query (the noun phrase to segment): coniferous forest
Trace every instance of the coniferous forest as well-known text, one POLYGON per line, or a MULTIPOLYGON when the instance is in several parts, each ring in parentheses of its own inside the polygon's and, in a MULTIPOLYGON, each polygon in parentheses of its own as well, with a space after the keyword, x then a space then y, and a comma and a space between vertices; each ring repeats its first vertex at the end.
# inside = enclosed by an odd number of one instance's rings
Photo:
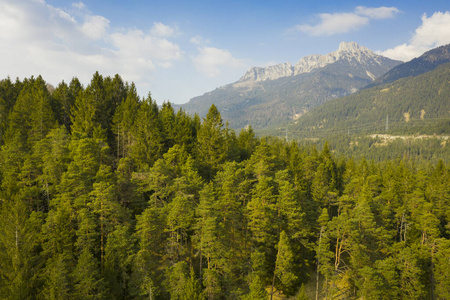
POLYGON ((257 138, 251 128, 236 133, 225 124, 214 104, 204 118, 189 115, 181 109, 176 112, 169 102, 159 107, 150 95, 140 99, 134 85, 123 82, 120 76, 106 77, 96 73, 85 88, 77 78, 51 89, 41 76, 12 82, 8 77, 0 83, 0 299, 348 299, 450 299, 450 167, 447 162, 430 163, 404 158, 376 162, 342 157, 332 151, 326 143, 321 149, 273 138, 257 138))

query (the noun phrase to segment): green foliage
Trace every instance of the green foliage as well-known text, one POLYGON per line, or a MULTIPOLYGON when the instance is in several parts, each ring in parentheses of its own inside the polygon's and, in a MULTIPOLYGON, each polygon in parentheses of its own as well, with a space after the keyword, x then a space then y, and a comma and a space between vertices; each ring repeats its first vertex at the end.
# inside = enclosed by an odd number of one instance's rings
POLYGON ((270 295, 305 299, 315 289, 318 298, 373 299, 445 299, 449 297, 450 169, 447 161, 432 163, 406 158, 378 162, 356 159, 336 158, 330 142, 318 150, 314 147, 303 147, 274 138, 258 139, 250 128, 238 136, 223 123, 217 108, 213 107, 203 122, 196 116, 191 117, 182 110, 175 114, 169 103, 160 109, 150 97, 140 102, 133 84, 122 84, 120 78, 104 78, 97 74, 86 91, 75 78, 68 87, 62 83, 51 98, 44 88, 42 78, 26 80, 23 84, 1 83, 0 92, 8 101, 8 130, 0 150, 0 299, 267 299, 270 295), (39 123, 23 120, 25 112, 33 109, 23 106, 25 99, 42 102, 53 111, 48 118, 59 121, 59 126, 51 125, 42 117, 43 131, 35 130, 39 123), (63 109, 67 94, 75 97, 71 122, 63 117, 68 111, 63 109), (100 118, 103 105, 113 106, 112 101, 118 105, 100 118))
POLYGON ((295 272, 294 254, 291 248, 288 236, 286 234, 284 230, 280 234, 280 238, 277 247, 278 251, 275 266, 275 270, 274 275, 279 281, 280 289, 286 294, 294 294, 297 279, 298 279, 294 272, 295 272))
POLYGON ((63 80, 63 82, 59 84, 52 94, 56 107, 58 121, 65 126, 68 131, 72 125, 70 117, 72 112, 71 111, 75 103, 76 94, 73 94, 72 91, 67 84, 63 80))
POLYGON ((0 213, 0 275, 1 281, 0 292, 3 298, 10 299, 27 299, 38 293, 38 280, 42 261, 39 250, 39 235, 42 222, 42 214, 33 211, 30 215, 30 210, 25 201, 21 199, 11 199, 2 202, 0 213))
POLYGON ((155 161, 162 156, 163 144, 163 139, 160 121, 158 115, 159 114, 157 105, 155 101, 154 102, 149 94, 148 97, 141 103, 137 112, 137 115, 132 128, 132 134, 135 139, 130 150, 131 154, 130 155, 140 169, 144 170, 152 166, 155 161))
POLYGON ((104 292, 104 288, 102 280, 100 277, 100 271, 99 273, 98 263, 96 259, 88 249, 89 248, 84 248, 79 256, 77 264, 73 273, 74 287, 74 297, 81 299, 102 299, 104 292))
POLYGON ((261 279, 258 275, 253 275, 251 281, 250 286, 250 290, 249 294, 245 295, 243 299, 254 300, 252 299, 259 300, 264 300, 268 299, 268 294, 263 283, 261 279))
POLYGON ((216 107, 212 105, 198 132, 197 138, 198 142, 197 151, 198 162, 201 167, 202 165, 202 173, 204 177, 209 180, 213 179, 221 164, 224 163, 227 155, 225 141, 225 131, 223 127, 223 122, 220 114, 216 107))

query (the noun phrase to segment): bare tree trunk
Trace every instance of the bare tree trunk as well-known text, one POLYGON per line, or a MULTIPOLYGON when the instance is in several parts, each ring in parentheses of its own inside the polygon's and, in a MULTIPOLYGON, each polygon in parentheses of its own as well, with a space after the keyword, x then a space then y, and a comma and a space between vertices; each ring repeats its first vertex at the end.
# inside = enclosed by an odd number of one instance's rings
MULTIPOLYGON (((319 294, 319 268, 320 266, 319 257, 317 257, 317 262, 316 279, 316 295, 315 299, 318 300, 319 294)), ((323 231, 323 227, 321 227, 319 238, 319 250, 320 248, 321 242, 323 231)))

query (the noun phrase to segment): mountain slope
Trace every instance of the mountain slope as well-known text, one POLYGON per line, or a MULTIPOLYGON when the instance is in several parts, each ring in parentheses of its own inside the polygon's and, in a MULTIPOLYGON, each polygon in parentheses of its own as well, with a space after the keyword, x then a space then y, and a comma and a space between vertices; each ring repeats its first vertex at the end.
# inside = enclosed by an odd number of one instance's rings
POLYGON ((366 88, 377 86, 393 82, 398 79, 407 77, 412 76, 416 76, 433 70, 440 65, 450 62, 450 44, 444 46, 438 47, 426 52, 421 56, 410 61, 399 65, 393 68, 385 74, 376 79, 375 81, 369 84, 366 88))
POLYGON ((450 132, 450 63, 438 67, 434 70, 418 76, 401 79, 386 85, 360 91, 356 94, 331 101, 312 111, 298 120, 292 128, 296 137, 315 137, 340 133, 350 134, 359 133, 417 133, 438 134, 450 132))
POLYGON ((241 128, 250 125, 257 129, 283 123, 289 120, 297 119, 312 108, 320 105, 331 99, 337 98, 354 93, 371 82, 376 78, 400 63, 378 55, 372 51, 353 42, 348 43, 343 42, 336 51, 326 55, 313 55, 302 58, 297 64, 293 65, 286 63, 264 68, 255 67, 251 69, 235 83, 229 84, 191 100, 183 106, 186 111, 204 116, 211 104, 215 104, 221 112, 223 118, 229 121, 231 128, 241 128))

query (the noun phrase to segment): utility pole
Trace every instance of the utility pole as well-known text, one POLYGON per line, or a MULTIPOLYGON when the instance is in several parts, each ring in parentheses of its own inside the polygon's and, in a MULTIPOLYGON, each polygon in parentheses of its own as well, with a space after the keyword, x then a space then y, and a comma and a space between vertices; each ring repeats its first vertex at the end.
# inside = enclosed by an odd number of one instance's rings
POLYGON ((387 114, 386 121, 386 123, 385 130, 387 134, 389 127, 389 119, 387 114))

